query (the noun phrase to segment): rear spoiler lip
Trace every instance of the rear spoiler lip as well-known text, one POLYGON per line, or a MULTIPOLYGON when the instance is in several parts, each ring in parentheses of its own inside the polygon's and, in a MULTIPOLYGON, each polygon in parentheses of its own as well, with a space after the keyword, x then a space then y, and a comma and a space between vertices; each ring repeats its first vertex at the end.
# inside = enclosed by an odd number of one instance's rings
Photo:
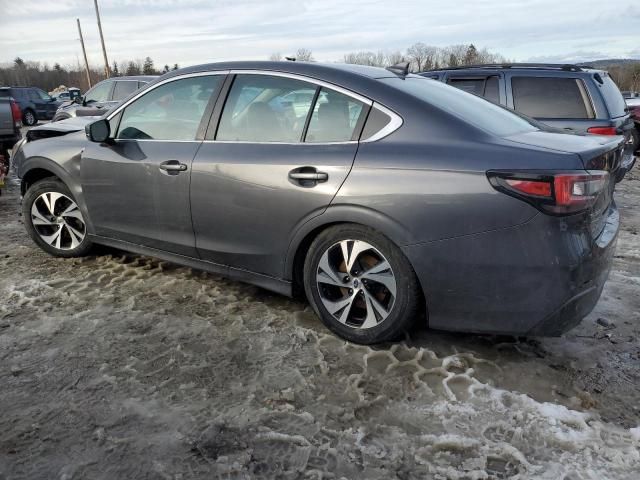
POLYGON ((610 171, 614 176, 616 183, 622 180, 628 171, 630 171, 635 162, 635 158, 628 159, 625 155, 625 138, 620 135, 616 135, 611 141, 604 143, 599 147, 594 148, 578 153, 579 156, 584 166, 585 170, 595 170, 590 165, 590 160, 612 152, 616 152, 615 164, 611 166, 610 171))

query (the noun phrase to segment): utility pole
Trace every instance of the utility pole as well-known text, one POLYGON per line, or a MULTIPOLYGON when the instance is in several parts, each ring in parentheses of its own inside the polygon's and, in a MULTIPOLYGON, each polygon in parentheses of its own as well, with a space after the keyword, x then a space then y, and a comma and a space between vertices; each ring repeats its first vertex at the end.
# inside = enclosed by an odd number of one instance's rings
POLYGON ((80 22, 79 18, 77 18, 77 23, 80 40, 81 45, 85 63, 86 70, 86 74, 88 85, 89 90, 92 86, 90 76, 89 66, 83 38, 80 22))
POLYGON ((105 74, 108 79, 111 74, 107 56, 105 44, 102 30, 100 17, 98 5, 97 0, 94 0, 94 4, 96 13, 97 21, 102 48, 105 65, 105 74))

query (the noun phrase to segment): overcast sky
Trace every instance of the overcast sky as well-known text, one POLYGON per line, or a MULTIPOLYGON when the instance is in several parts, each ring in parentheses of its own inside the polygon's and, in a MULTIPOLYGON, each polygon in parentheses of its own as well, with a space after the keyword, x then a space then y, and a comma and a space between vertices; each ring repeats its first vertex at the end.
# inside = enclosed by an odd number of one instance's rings
MULTIPOLYGON (((106 44, 110 61, 151 56, 157 66, 178 63, 182 66, 219 60, 242 59, 265 59, 273 52, 289 54, 302 47, 312 50, 316 61, 341 61, 344 53, 362 50, 402 50, 418 41, 438 46, 460 43, 473 43, 517 61, 579 61, 616 57, 640 58, 640 0, 460 0, 456 1, 396 0, 99 0, 106 44)), ((75 20, 77 16, 81 21, 90 63, 97 68, 102 64, 99 40, 92 0, 0 0, 0 63, 9 62, 19 55, 22 59, 71 64, 82 58, 75 20)))

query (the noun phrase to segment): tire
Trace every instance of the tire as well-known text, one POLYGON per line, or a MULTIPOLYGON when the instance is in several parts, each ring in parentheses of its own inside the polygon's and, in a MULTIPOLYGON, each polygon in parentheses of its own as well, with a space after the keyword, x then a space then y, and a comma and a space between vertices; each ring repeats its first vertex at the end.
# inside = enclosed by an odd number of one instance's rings
POLYGON ((631 134, 632 138, 633 146, 633 151, 636 152, 640 151, 640 127, 636 127, 638 128, 633 129, 631 134))
POLYGON ((37 124, 37 117, 34 111, 30 109, 27 109, 23 112, 22 117, 22 123, 26 126, 32 126, 36 124, 37 124))
POLYGON ((88 254, 92 246, 87 234, 86 223, 71 193, 64 183, 54 178, 46 178, 35 183, 28 188, 22 203, 22 213, 27 232, 38 246, 51 255, 66 258, 83 256, 88 254))
POLYGON ((396 245, 387 238, 371 228, 353 224, 344 224, 328 228, 318 235, 311 245, 304 264, 304 284, 306 296, 314 310, 329 330, 349 341, 361 344, 372 344, 394 340, 408 330, 420 313, 422 302, 422 292, 415 273, 408 260, 396 245))

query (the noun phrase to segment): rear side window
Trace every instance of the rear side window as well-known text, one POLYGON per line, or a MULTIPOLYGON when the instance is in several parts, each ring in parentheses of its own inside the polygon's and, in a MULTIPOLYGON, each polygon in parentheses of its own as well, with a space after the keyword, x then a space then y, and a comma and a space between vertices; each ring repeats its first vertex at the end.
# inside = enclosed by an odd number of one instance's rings
POLYGON ((497 76, 489 76, 491 77, 471 78, 451 78, 446 82, 450 85, 465 91, 485 98, 495 103, 499 103, 499 84, 497 76))
POLYGON ((269 142, 300 142, 316 89, 315 85, 296 79, 265 75, 238 75, 235 79, 225 104, 215 140, 230 141, 269 142))
MULTIPOLYGON (((603 79, 603 83, 600 88, 608 110, 611 117, 614 118, 626 115, 626 104, 619 89, 610 77, 611 76, 605 74, 599 76, 603 79)), ((601 86, 598 82, 597 85, 601 86)))
POLYGON ((116 81, 112 97, 113 101, 120 101, 128 97, 129 95, 137 90, 137 81, 116 81))
POLYGON ((363 103, 348 96, 328 89, 322 88, 318 96, 309 124, 308 130, 304 141, 310 143, 319 142, 342 142, 352 140, 359 120, 364 108, 363 103))
POLYGON ((465 79, 467 78, 450 78, 447 83, 455 87, 470 93, 480 96, 482 96, 484 92, 485 79, 483 78, 465 79))
POLYGON ((512 77, 511 83, 512 87, 514 107, 517 111, 534 118, 557 119, 585 119, 594 117, 593 110, 585 87, 582 81, 576 78, 530 77, 512 77))

